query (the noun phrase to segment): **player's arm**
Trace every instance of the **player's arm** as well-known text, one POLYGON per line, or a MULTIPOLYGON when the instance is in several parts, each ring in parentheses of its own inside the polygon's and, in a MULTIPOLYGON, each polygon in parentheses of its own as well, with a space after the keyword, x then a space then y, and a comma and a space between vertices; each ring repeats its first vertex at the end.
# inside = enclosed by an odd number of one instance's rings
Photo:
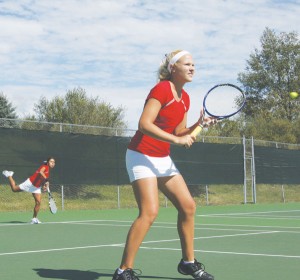
POLYGON ((42 188, 43 192, 47 192, 48 189, 50 184, 47 178, 46 181, 43 186, 42 188))
POLYGON ((187 111, 185 114, 183 121, 179 124, 175 130, 175 135, 180 136, 188 134, 191 134, 193 130, 194 131, 196 127, 200 126, 207 127, 216 123, 216 122, 215 118, 209 117, 204 116, 204 112, 203 109, 201 109, 200 116, 197 122, 193 124, 193 125, 187 128, 186 126, 187 122, 187 111))
POLYGON ((168 133, 164 131, 154 124, 156 118, 161 108, 161 104, 157 99, 151 98, 150 98, 145 105, 145 106, 139 121, 138 127, 141 132, 156 139, 171 143, 176 143, 178 140, 176 136, 168 133))
POLYGON ((43 191, 46 192, 49 186, 49 181, 45 173, 46 167, 42 167, 39 172, 42 177, 44 178, 45 182, 43 186, 42 187, 43 191))
POLYGON ((185 137, 181 137, 168 133, 164 131, 154 124, 156 118, 161 108, 161 104, 157 99, 151 98, 147 101, 139 121, 138 127, 141 132, 156 139, 170 143, 180 145, 190 145, 193 143, 193 139, 191 136, 187 135, 185 137))
POLYGON ((199 121, 198 121, 193 125, 192 126, 187 128, 186 126, 187 124, 187 111, 184 116, 184 118, 181 123, 177 126, 174 132, 175 135, 178 136, 183 136, 189 134, 199 125, 199 121))
POLYGON ((47 180, 47 175, 45 173, 46 167, 42 167, 39 172, 42 177, 46 180, 47 180))

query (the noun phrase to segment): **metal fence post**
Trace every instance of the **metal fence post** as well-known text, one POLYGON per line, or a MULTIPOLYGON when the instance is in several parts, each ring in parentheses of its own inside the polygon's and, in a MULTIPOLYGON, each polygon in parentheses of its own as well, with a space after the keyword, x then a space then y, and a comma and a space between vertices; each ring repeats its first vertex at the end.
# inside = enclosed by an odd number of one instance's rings
POLYGON ((252 141, 252 146, 251 144, 252 152, 252 163, 251 167, 252 173, 252 180, 253 196, 253 202, 255 205, 257 201, 256 188, 256 177, 255 162, 254 145, 254 140, 253 135, 251 139, 252 141))
POLYGON ((281 185, 282 195, 283 203, 285 203, 285 194, 284 185, 281 185))
POLYGON ((118 209, 120 209, 120 186, 117 186, 117 199, 118 209))
POLYGON ((62 212, 64 209, 64 187, 62 184, 61 189, 61 202, 62 212))
POLYGON ((206 205, 209 205, 209 200, 208 196, 209 196, 208 190, 208 186, 206 184, 205 190, 206 188, 206 205))
POLYGON ((244 189, 244 204, 247 204, 247 164, 246 160, 247 162, 246 153, 246 139, 244 135, 243 137, 243 148, 244 164, 244 187, 243 185, 244 189))

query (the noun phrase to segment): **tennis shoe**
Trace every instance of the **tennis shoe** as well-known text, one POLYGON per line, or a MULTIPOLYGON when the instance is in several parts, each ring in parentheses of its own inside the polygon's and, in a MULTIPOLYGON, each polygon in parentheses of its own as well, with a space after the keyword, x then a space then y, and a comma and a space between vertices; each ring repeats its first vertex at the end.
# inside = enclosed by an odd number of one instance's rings
POLYGON ((117 269, 114 274, 112 280, 139 280, 139 277, 138 277, 136 272, 131 269, 127 269, 125 270, 120 274, 118 274, 118 269, 117 269))
POLYGON ((41 222, 38 218, 34 218, 31 220, 31 224, 41 224, 41 222))
POLYGON ((193 263, 187 263, 186 265, 182 259, 178 265, 178 272, 184 275, 190 275, 194 277, 194 279, 207 280, 214 280, 214 276, 211 275, 205 271, 205 267, 202 263, 198 262, 195 258, 195 262, 193 263))
POLYGON ((8 177, 12 177, 14 173, 13 171, 4 170, 2 173, 4 176, 8 178, 8 177))

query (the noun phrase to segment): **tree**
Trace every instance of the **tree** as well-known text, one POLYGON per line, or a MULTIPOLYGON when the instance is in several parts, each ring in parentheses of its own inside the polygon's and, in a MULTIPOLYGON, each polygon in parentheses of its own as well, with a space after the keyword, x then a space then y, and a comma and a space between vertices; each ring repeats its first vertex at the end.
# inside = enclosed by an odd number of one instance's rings
POLYGON ((269 141, 274 141, 284 143, 299 143, 299 137, 297 137, 296 127, 293 124, 292 126, 290 121, 286 119, 272 118, 270 117, 266 118, 262 116, 258 116, 247 124, 244 132, 248 137, 252 136, 256 139, 259 139, 269 141))
POLYGON ((69 90, 64 97, 57 96, 52 100, 48 100, 44 97, 41 97, 38 103, 34 105, 35 116, 28 117, 31 119, 35 119, 42 121, 64 123, 84 125, 90 125, 108 127, 124 129, 127 126, 123 120, 124 107, 119 107, 115 108, 110 104, 106 102, 97 100, 99 98, 88 98, 84 89, 80 88, 74 88, 73 90, 69 90))
POLYGON ((299 119, 300 106, 299 102, 296 102, 289 97, 289 91, 300 91, 300 42, 297 38, 297 33, 294 32, 288 33, 283 32, 278 35, 270 29, 266 28, 261 38, 261 50, 255 49, 254 53, 251 54, 247 64, 245 72, 239 73, 238 80, 242 83, 247 94, 248 101, 245 111, 247 116, 253 118, 259 115, 267 118, 270 116, 273 118, 285 119, 291 121, 299 119))
POLYGON ((6 96, 1 92, 0 95, 0 118, 4 118, 15 119, 17 118, 17 115, 15 111, 15 107, 13 107, 11 102, 9 102, 6 96))

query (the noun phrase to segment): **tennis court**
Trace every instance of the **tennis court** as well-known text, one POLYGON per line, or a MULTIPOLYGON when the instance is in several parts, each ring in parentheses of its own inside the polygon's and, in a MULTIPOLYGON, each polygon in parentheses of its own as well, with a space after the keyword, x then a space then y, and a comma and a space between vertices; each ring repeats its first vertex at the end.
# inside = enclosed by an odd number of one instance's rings
MULTIPOLYGON (((115 269, 119 264, 127 232, 130 225, 137 213, 136 209, 111 210, 61 211, 54 215, 42 210, 39 217, 44 223, 39 225, 32 225, 28 224, 31 214, 27 212, 0 213, 0 279, 32 280, 37 279, 61 279, 78 280, 111 279, 115 269)), ((224 280, 239 279, 243 280, 264 279, 280 280, 284 279, 299 280, 300 266, 300 203, 289 203, 287 204, 219 206, 198 207, 195 226, 195 241, 196 257, 206 265, 206 270, 214 275, 216 280, 224 280)), ((176 211, 172 208, 162 208, 156 221, 143 243, 134 266, 142 271, 141 279, 191 279, 177 273, 177 264, 181 257, 180 247, 176 227, 176 211)))

